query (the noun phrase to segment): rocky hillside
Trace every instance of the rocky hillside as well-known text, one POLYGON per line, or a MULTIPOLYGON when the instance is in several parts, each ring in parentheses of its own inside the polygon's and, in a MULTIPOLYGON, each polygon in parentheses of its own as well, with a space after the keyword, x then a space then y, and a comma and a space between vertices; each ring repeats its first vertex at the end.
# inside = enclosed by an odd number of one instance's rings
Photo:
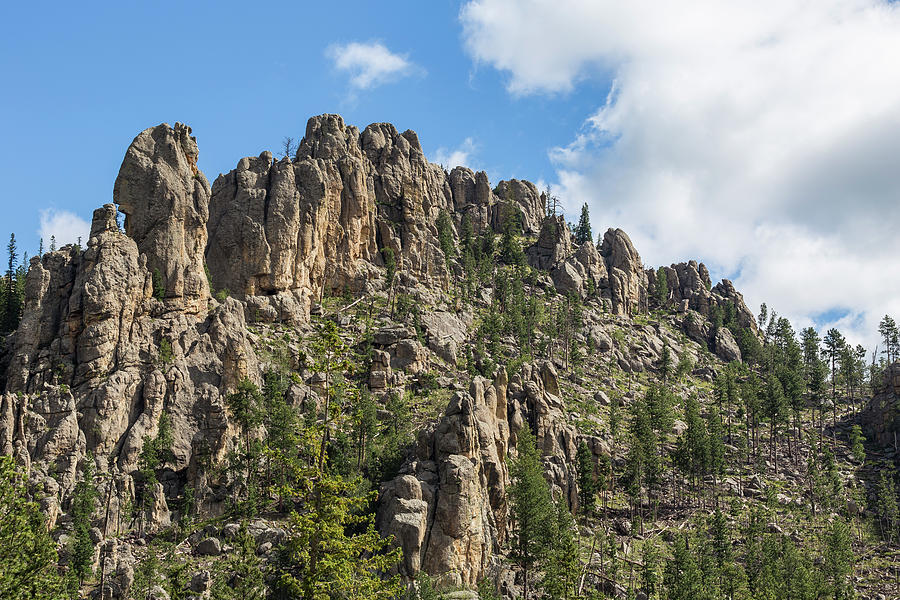
MULTIPOLYGON (((663 565, 677 559, 683 531, 702 537, 713 514, 726 520, 747 590, 762 589, 750 560, 751 544, 739 532, 762 518, 763 536, 792 540, 812 574, 822 566, 822 588, 837 594, 845 579, 863 595, 894 594, 884 575, 896 566, 896 546, 859 531, 852 550, 861 558, 853 574, 831 572, 815 531, 863 518, 861 507, 877 490, 873 474, 849 450, 855 421, 853 381, 845 382, 847 404, 832 389, 832 424, 824 425, 822 397, 778 371, 796 344, 793 331, 764 330, 727 279, 713 285, 704 264, 693 261, 647 269, 625 231, 613 229, 578 246, 564 218, 548 212, 548 196, 529 181, 502 181, 492 188, 485 173, 461 167, 448 171, 426 160, 416 134, 380 122, 361 131, 332 114, 311 118, 295 156, 276 159, 269 151, 240 161, 211 184, 196 165, 199 151, 190 127, 160 125, 141 132, 128 148, 114 186, 114 201, 95 210, 87 247, 70 246, 30 259, 19 328, 5 342, 0 452, 13 457, 29 493, 39 504, 66 572, 76 568, 79 524, 87 520, 91 540, 88 577, 79 577, 81 593, 100 598, 225 597, 218 580, 233 582, 242 540, 250 539, 260 572, 284 563, 284 550, 300 535, 296 519, 316 513, 309 502, 279 491, 275 466, 306 456, 306 466, 377 493, 357 514, 371 514, 381 536, 401 554, 372 572, 426 588, 513 596, 530 593, 517 542, 522 519, 516 520, 513 465, 532 436, 555 503, 579 517, 577 577, 571 593, 675 598, 673 574, 662 586, 663 565), (824 509, 809 467, 827 450, 837 493, 848 500, 824 509), (699 423, 722 455, 715 467, 693 464, 687 449, 699 423), (643 448, 642 415, 653 414, 653 445, 636 476, 635 448, 643 448), (282 409, 295 416, 290 432, 316 431, 315 442, 287 435, 273 416, 282 409), (167 540, 166 561, 179 573, 148 567, 157 540, 167 540), (766 413, 775 380, 792 406, 766 413), (659 582, 638 573, 652 570, 646 548, 658 548, 659 582), (95 489, 86 517, 76 509, 86 485, 95 489), (251 419, 238 402, 269 402, 251 419), (595 482, 603 507, 585 489, 595 482)), ((865 421, 874 434, 871 453, 893 442, 894 419, 882 408, 896 404, 886 387, 870 405, 865 421)))

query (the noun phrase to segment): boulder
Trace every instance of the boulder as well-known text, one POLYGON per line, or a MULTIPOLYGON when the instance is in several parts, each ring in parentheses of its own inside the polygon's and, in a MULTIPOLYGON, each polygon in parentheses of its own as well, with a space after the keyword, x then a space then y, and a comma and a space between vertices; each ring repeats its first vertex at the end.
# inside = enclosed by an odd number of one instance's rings
POLYGON ((199 556, 219 556, 222 551, 221 541, 217 538, 213 537, 208 537, 203 540, 196 546, 195 551, 199 556))
POLYGON ((727 362, 741 361, 741 351, 730 330, 724 327, 718 327, 715 338, 715 350, 718 357, 727 362))

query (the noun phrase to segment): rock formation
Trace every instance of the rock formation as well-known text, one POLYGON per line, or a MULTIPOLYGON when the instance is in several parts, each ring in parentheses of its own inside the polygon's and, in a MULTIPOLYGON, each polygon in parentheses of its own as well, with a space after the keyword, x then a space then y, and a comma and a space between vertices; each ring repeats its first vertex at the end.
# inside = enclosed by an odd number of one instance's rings
MULTIPOLYGON (((539 450, 543 453, 549 481, 560 496, 577 509, 577 494, 574 469, 577 435, 574 427, 566 422, 555 369, 549 361, 526 366, 521 373, 508 380, 505 370, 500 369, 492 382, 478 376, 472 381, 469 392, 456 392, 439 424, 421 433, 415 449, 396 478, 382 485, 379 502, 379 526, 384 535, 393 535, 403 549, 404 559, 400 569, 404 576, 413 577, 421 570, 438 577, 443 585, 473 587, 499 559, 500 548, 507 538, 508 508, 506 490, 509 483, 508 456, 514 456, 517 436, 524 426, 534 430, 539 450)), ((595 444, 598 453, 606 450, 595 444)))
MULTIPOLYGON (((101 476, 100 493, 109 503, 101 538, 122 526, 123 508, 144 490, 146 532, 177 519, 175 500, 189 484, 209 516, 224 512, 227 485, 210 469, 234 447, 237 430, 225 400, 243 378, 259 382, 270 350, 260 339, 261 324, 277 321, 306 336, 311 310, 327 294, 383 291, 385 249, 392 249, 398 268, 397 285, 415 306, 413 322, 389 323, 366 333, 371 359, 359 380, 378 396, 399 391, 411 380, 433 378, 437 366, 446 385, 457 388, 441 418, 422 431, 398 476, 380 486, 378 525, 405 550, 400 572, 408 578, 423 570, 451 586, 473 586, 497 565, 508 531, 508 461, 524 426, 534 432, 554 494, 577 508, 574 463, 579 436, 568 415, 553 361, 531 360, 509 376, 501 366, 492 381, 464 373, 472 330, 480 317, 474 309, 440 294, 464 273, 458 256, 444 254, 437 226, 441 214, 448 215, 454 247, 464 228, 475 235, 506 230, 510 218, 520 219, 529 264, 538 271, 533 290, 573 294, 596 304, 577 334, 595 352, 608 353, 608 363, 630 372, 655 368, 665 345, 680 354, 682 341, 653 325, 634 326, 627 340, 613 329, 649 307, 648 288, 654 279, 623 230, 608 229, 599 248, 590 241, 575 249, 565 218, 545 215, 546 199, 531 182, 510 179, 492 191, 485 173, 458 167, 449 173, 426 160, 416 134, 379 122, 360 131, 333 114, 311 118, 295 157, 276 160, 270 152, 243 159, 211 186, 196 166, 198 147, 189 127, 161 125, 142 131, 127 149, 114 189, 115 203, 96 209, 86 249, 71 246, 33 258, 27 278, 24 317, 8 341, 7 385, 0 399, 0 452, 13 455, 25 468, 52 525, 63 512, 85 461, 93 460, 101 476), (148 487, 137 468, 146 441, 156 436, 164 413, 172 425, 173 445, 158 482, 148 487), (126 215, 123 233, 117 225, 117 209, 126 215), (451 377, 465 375, 468 391, 451 377)), ((713 347, 725 361, 741 359, 731 332, 720 328, 713 340, 708 317, 713 306, 733 306, 740 326, 755 328, 754 318, 728 280, 711 288, 705 267, 691 261, 666 269, 671 298, 684 305, 684 328, 691 338, 713 347)), ((287 394, 295 406, 314 407, 320 379, 292 346, 287 359, 298 373, 287 394)), ((110 564, 134 562, 128 545, 106 537, 110 564)), ((583 438, 596 455, 607 453, 602 439, 583 438)), ((351 317, 332 312, 327 317, 347 326, 351 317)), ((218 552, 210 541, 203 553, 218 552)), ((477 300, 488 305, 490 293, 477 300)))
POLYGON ((261 312, 284 321, 303 321, 311 303, 319 299, 324 291, 360 290, 381 280, 377 267, 383 264, 381 250, 391 248, 401 271, 423 282, 446 288, 450 276, 438 241, 435 223, 443 210, 451 214, 458 226, 467 214, 476 234, 486 229, 503 230, 503 206, 510 202, 520 212, 526 233, 535 232, 543 214, 543 200, 532 183, 514 180, 500 183, 497 195, 491 191, 485 174, 458 167, 450 175, 426 159, 414 131, 399 132, 389 123, 370 124, 361 134, 355 127, 345 125, 340 115, 324 115, 310 119, 295 159, 275 161, 268 151, 258 157, 241 159, 236 169, 214 181, 210 203, 209 246, 205 254, 215 289, 225 289, 246 300, 257 295, 256 304, 271 306, 261 312))
POLYGON ((615 314, 624 315, 629 315, 645 310, 647 306, 647 278, 644 272, 640 257, 626 233, 620 229, 609 229, 604 235, 599 251, 605 261, 609 279, 612 307, 615 314))
POLYGON ((198 147, 189 127, 176 122, 174 129, 165 124, 145 130, 136 137, 127 151, 114 186, 114 201, 125 216, 125 231, 136 243, 139 252, 146 256, 147 267, 158 279, 166 302, 193 314, 205 310, 209 291, 203 261, 207 238, 208 208, 210 189, 207 179, 197 168, 198 147))
MULTIPOLYGON (((32 259, 26 285, 25 312, 13 346, 0 413, 0 448, 30 466, 31 480, 48 493, 48 498, 63 497, 73 488, 78 465, 92 455, 99 471, 111 473, 102 485, 115 487, 111 502, 116 506, 134 496, 132 478, 145 438, 155 436, 161 413, 169 415, 174 434, 172 473, 178 475, 166 485, 199 484, 198 456, 222 456, 228 432, 223 396, 243 377, 256 376, 255 355, 247 337, 243 305, 232 299, 210 308, 203 263, 208 184, 195 165, 197 149, 188 127, 178 124, 174 129, 164 124, 141 133, 127 150, 114 195, 126 217, 126 234, 118 231, 115 205, 108 204, 95 211, 86 250, 71 246, 32 259)), ((160 519, 168 517, 162 488, 150 508, 160 519)))
POLYGON ((869 437, 879 445, 885 447, 893 447, 896 451, 898 440, 900 436, 900 362, 894 362, 884 370, 882 381, 876 390, 875 394, 861 414, 861 419, 869 437))

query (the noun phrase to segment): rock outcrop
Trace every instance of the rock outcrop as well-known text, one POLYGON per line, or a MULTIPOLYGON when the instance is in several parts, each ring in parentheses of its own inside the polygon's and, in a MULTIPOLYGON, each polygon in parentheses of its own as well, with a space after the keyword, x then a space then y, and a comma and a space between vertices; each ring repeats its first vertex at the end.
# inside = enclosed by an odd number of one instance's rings
POLYGON ((125 216, 125 231, 136 243, 139 252, 146 257, 147 267, 157 280, 166 303, 192 313, 204 312, 209 291, 203 260, 207 239, 208 208, 210 189, 207 179, 197 168, 198 147, 189 127, 177 122, 174 128, 164 124, 145 130, 136 137, 127 151, 114 186, 114 201, 125 216))
POLYGON ((549 361, 524 366, 522 373, 508 380, 505 370, 499 370, 493 382, 476 376, 467 392, 456 392, 439 424, 421 433, 415 449, 396 478, 381 486, 378 523, 383 534, 393 536, 404 552, 401 574, 413 578, 420 570, 436 577, 445 586, 474 586, 499 559, 500 546, 506 541, 508 509, 506 490, 509 483, 508 456, 514 456, 518 433, 527 426, 535 433, 538 448, 543 453, 546 475, 558 497, 565 498, 573 508, 577 507, 574 465, 577 437, 574 427, 566 422, 555 369, 549 361))
POLYGON ((244 325, 244 307, 233 298, 220 305, 210 301, 203 264, 209 186, 196 167, 197 146, 186 125, 161 125, 141 133, 127 150, 114 195, 126 217, 124 234, 116 225, 116 207, 110 203, 95 211, 86 250, 71 245, 32 260, 26 284, 25 311, 11 353, 6 391, 0 403, 0 448, 30 467, 31 483, 52 498, 64 500, 74 487, 77 470, 92 456, 100 473, 105 473, 101 493, 109 495, 113 524, 120 506, 133 501, 139 481, 134 479, 139 455, 146 439, 155 437, 162 413, 168 416, 173 434, 172 459, 165 466, 171 476, 163 480, 160 488, 148 491, 147 530, 170 519, 164 496, 190 482, 201 496, 210 494, 199 461, 223 456, 231 434, 225 408, 225 396, 244 376, 256 377, 256 358, 244 325))
MULTIPOLYGON (((125 508, 143 497, 142 532, 155 532, 180 517, 174 500, 190 485, 206 516, 222 513, 232 482, 212 469, 236 446, 238 429, 225 400, 244 378, 257 382, 275 350, 261 332, 278 331, 295 374, 285 397, 294 407, 316 409, 327 380, 307 361, 302 341, 312 309, 330 292, 361 294, 384 289, 386 248, 392 251, 398 270, 391 293, 403 293, 409 312, 399 324, 378 313, 379 298, 372 298, 366 323, 382 320, 352 347, 370 358, 358 381, 379 398, 431 380, 455 390, 441 419, 424 428, 396 478, 381 484, 377 525, 405 550, 400 572, 409 578, 424 570, 446 586, 472 587, 498 564, 508 533, 508 463, 523 428, 533 431, 554 496, 577 508, 575 465, 579 436, 569 417, 553 361, 528 362, 510 376, 500 367, 492 381, 476 375, 467 390, 452 379, 477 363, 467 342, 491 296, 486 286, 473 306, 441 292, 465 274, 458 246, 462 234, 502 233, 514 217, 522 224, 528 264, 543 272, 530 279, 530 292, 551 288, 599 303, 586 310, 579 343, 608 355, 607 364, 629 371, 655 368, 666 346, 678 356, 689 345, 660 325, 635 325, 627 317, 649 308, 648 287, 655 281, 624 231, 609 229, 599 248, 589 241, 576 248, 564 217, 546 216, 546 197, 530 182, 510 179, 492 190, 485 173, 458 167, 449 173, 426 160, 416 134, 379 122, 360 131, 333 114, 311 118, 295 157, 276 160, 270 152, 243 159, 211 187, 196 165, 198 147, 187 125, 158 125, 139 134, 128 148, 113 190, 115 202, 96 209, 86 249, 70 246, 32 259, 26 283, 24 316, 16 333, 8 338, 6 388, 0 398, 0 452, 13 455, 28 471, 30 484, 53 526, 64 515, 79 472, 93 459, 108 508, 100 535, 107 563, 123 576, 109 584, 111 593, 126 594, 134 560, 129 543, 109 536, 110 531, 128 529, 125 508), (141 452, 166 420, 171 427, 172 453, 157 470, 159 482, 143 479, 138 468, 141 452), (247 322, 295 324, 296 328, 249 326, 247 322), (126 216, 123 233, 117 225, 117 207, 126 216)), ((671 299, 683 305, 683 328, 691 338, 712 348, 725 360, 740 360, 740 350, 727 328, 714 333, 707 319, 715 307, 730 307, 738 324, 755 329, 754 318, 729 280, 712 287, 705 266, 692 262, 666 268, 671 299)), ((196 553, 215 557, 222 549, 218 535, 206 532, 193 543, 196 553)), ((322 303, 314 312, 348 327, 352 317, 322 303)), ((609 452, 601 437, 583 438, 596 456, 609 452)))
POLYGON ((600 256, 594 243, 589 241, 581 245, 574 254, 563 261, 551 270, 551 277, 557 290, 562 293, 573 293, 582 298, 587 297, 591 292, 598 293, 606 300, 611 300, 608 274, 605 262, 600 256))
POLYGON ((560 263, 572 254, 572 236, 563 216, 555 217, 549 216, 543 219, 537 241, 525 251, 530 265, 535 269, 544 270, 549 270, 560 263))
POLYGON ((880 383, 873 398, 869 402, 861 414, 861 419, 869 438, 882 447, 896 447, 900 433, 900 362, 894 362, 885 369, 880 383))
POLYGON ((620 229, 609 229, 604 235, 599 251, 606 264, 608 275, 613 313, 620 315, 630 315, 647 309, 647 278, 640 257, 627 234, 620 229))
POLYGON ((215 290, 225 289, 243 299, 253 298, 261 313, 285 321, 303 321, 308 315, 309 305, 327 291, 360 290, 382 280, 377 267, 383 265, 382 249, 391 248, 400 271, 426 284, 447 288, 450 274, 438 240, 437 221, 441 212, 448 212, 457 230, 467 217, 475 234, 488 230, 501 231, 508 211, 517 210, 526 233, 536 234, 544 208, 544 199, 531 182, 514 180, 500 183, 498 195, 491 191, 486 175, 457 166, 450 174, 426 160, 416 134, 412 130, 401 133, 388 123, 371 124, 361 133, 336 114, 311 118, 295 159, 274 160, 268 151, 255 158, 242 158, 234 170, 214 181, 210 203, 209 245, 205 254, 215 290))

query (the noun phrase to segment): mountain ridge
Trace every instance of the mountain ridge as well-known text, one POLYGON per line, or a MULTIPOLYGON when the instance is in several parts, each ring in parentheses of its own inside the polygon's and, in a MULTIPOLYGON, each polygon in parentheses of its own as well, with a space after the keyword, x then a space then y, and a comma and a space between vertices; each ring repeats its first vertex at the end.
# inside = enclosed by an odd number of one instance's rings
POLYGON ((448 172, 426 160, 416 134, 379 122, 360 131, 335 114, 311 118, 294 157, 245 157, 211 184, 197 167, 198 145, 189 126, 162 124, 139 133, 126 151, 114 188, 114 201, 95 210, 86 249, 70 246, 30 259, 22 321, 7 347, 5 389, 0 406, 0 450, 23 464, 52 529, 67 522, 70 503, 86 461, 96 463, 105 509, 93 512, 100 544, 95 563, 118 574, 105 597, 127 597, 138 545, 121 543, 111 532, 131 531, 138 519, 140 535, 162 532, 186 513, 179 506, 189 488, 204 518, 226 518, 243 485, 234 475, 216 474, 210 464, 225 464, 247 435, 229 402, 245 380, 262 388, 274 364, 294 374, 283 394, 291 406, 318 416, 328 437, 341 432, 331 421, 329 372, 309 357, 321 323, 333 323, 342 348, 363 348, 365 358, 345 375, 389 413, 391 398, 424 389, 443 404, 414 417, 425 421, 414 442, 397 453, 393 476, 370 483, 379 490, 377 524, 404 552, 397 572, 411 581, 424 571, 443 586, 472 588, 489 575, 511 596, 520 588, 505 560, 509 529, 509 464, 523 427, 535 434, 549 485, 572 511, 579 511, 578 448, 584 443, 596 465, 617 457, 610 442, 616 435, 590 406, 577 416, 572 403, 594 403, 609 412, 608 391, 636 399, 635 381, 685 360, 691 376, 708 383, 731 362, 738 363, 760 345, 763 332, 730 280, 712 285, 705 265, 693 261, 648 270, 624 230, 612 229, 577 246, 565 218, 549 212, 550 198, 529 181, 508 180, 492 189, 485 173, 458 166, 448 172), (142 472, 145 449, 169 427, 170 453, 150 480, 142 472), (496 318, 523 318, 496 330, 496 318), (556 320, 541 322, 540 311, 549 311, 556 320), (117 212, 125 214, 124 232, 117 226, 117 212), (139 517, 128 513, 140 501, 139 517))

